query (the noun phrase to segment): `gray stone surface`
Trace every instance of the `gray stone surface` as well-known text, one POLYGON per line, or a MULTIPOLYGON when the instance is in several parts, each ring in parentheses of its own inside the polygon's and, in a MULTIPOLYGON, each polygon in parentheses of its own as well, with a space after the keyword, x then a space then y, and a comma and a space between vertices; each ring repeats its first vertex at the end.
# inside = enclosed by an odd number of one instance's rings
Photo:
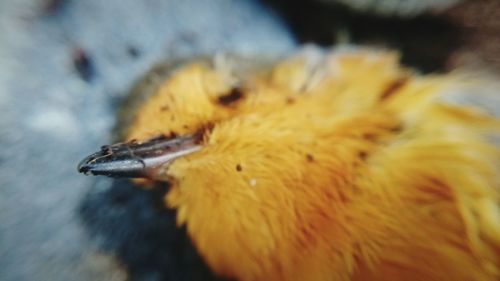
POLYGON ((108 140, 113 121, 113 113, 116 102, 139 75, 162 58, 230 51, 242 53, 286 53, 294 48, 293 39, 280 21, 260 4, 250 1, 210 0, 107 0, 63 1, 57 9, 47 9, 50 0, 0 0, 0 144, 2 148, 0 152, 0 280, 123 280, 126 276, 113 259, 98 253, 86 235, 75 211, 93 180, 77 174, 75 166, 80 159, 108 140), (90 64, 88 82, 79 76, 73 64, 73 57, 79 48, 88 55, 90 64))

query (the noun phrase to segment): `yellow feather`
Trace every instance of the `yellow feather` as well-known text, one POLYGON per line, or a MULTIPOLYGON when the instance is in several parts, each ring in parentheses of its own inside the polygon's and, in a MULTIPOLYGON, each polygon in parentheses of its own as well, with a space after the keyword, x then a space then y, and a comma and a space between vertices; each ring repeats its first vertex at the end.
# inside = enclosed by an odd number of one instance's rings
POLYGON ((178 70, 139 108, 136 120, 129 129, 128 139, 145 139, 160 134, 190 134, 205 128, 201 150, 176 159, 165 171, 172 184, 165 201, 168 206, 178 209, 178 224, 186 224, 188 233, 204 259, 216 273, 242 281, 267 280, 500 280, 500 152, 491 137, 499 131, 499 120, 475 108, 448 103, 445 95, 458 89, 473 96, 484 87, 462 79, 459 74, 422 76, 398 65, 398 53, 359 48, 335 50, 327 53, 311 49, 278 63, 270 69, 261 69, 248 74, 235 84, 228 82, 227 73, 195 62, 178 70), (233 101, 221 102, 221 98, 232 91, 242 95, 233 101))

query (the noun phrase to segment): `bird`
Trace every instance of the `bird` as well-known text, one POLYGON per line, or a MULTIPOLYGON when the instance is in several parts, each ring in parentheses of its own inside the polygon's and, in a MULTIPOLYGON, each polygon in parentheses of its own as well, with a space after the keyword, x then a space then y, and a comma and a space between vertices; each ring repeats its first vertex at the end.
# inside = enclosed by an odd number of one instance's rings
POLYGON ((340 46, 329 49, 309 46, 292 55, 277 59, 262 60, 251 67, 243 67, 227 56, 217 56, 211 61, 195 59, 180 66, 155 88, 154 92, 135 107, 121 142, 104 146, 78 163, 78 171, 85 174, 129 178, 147 188, 159 183, 169 187, 163 201, 166 208, 176 209, 176 224, 185 228, 196 249, 211 270, 219 276, 241 281, 274 280, 500 280, 500 152, 495 137, 498 133, 500 122, 487 104, 475 103, 464 106, 460 94, 476 102, 485 95, 494 100, 494 91, 483 91, 496 83, 467 73, 424 74, 401 65, 398 51, 358 46, 340 46))

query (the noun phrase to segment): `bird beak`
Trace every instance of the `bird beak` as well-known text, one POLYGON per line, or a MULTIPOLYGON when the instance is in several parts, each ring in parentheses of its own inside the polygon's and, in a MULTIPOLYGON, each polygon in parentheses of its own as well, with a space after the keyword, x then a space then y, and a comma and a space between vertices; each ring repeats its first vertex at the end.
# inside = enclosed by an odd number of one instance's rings
POLYGON ((199 140, 196 136, 170 137, 161 136, 143 142, 131 141, 132 142, 114 144, 101 147, 101 150, 87 157, 80 162, 78 166, 78 171, 87 175, 103 175, 111 177, 140 178, 159 179, 158 173, 166 167, 175 159, 181 156, 192 153, 200 149, 199 140))

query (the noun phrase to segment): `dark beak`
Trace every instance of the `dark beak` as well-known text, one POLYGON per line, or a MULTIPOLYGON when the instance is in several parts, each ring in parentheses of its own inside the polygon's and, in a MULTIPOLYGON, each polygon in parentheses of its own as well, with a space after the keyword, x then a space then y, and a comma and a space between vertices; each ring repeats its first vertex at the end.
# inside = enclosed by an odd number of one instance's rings
POLYGON ((195 136, 173 137, 169 138, 162 136, 142 142, 138 142, 134 141, 126 143, 120 143, 101 147, 101 150, 87 157, 80 162, 78 166, 78 171, 85 174, 98 175, 103 175, 111 177, 142 178, 157 179, 159 169, 170 163, 174 159, 179 157, 196 151, 201 148, 195 136))

